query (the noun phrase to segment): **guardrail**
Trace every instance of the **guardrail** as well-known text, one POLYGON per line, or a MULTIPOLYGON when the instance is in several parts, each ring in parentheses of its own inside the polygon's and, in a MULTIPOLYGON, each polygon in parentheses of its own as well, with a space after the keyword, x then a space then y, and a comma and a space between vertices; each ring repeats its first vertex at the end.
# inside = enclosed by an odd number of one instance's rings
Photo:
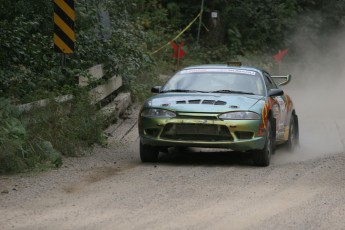
MULTIPOLYGON (((103 84, 98 85, 90 90, 89 94, 92 104, 95 104, 103 100, 121 87, 123 83, 121 76, 114 75, 110 79, 106 80, 103 84)), ((108 117, 115 114, 115 117, 119 117, 130 106, 131 102, 131 97, 130 93, 119 93, 115 99, 105 106, 101 108, 101 111, 108 117)), ((88 77, 82 76, 78 76, 78 87, 85 87, 89 85, 89 83, 104 78, 104 73, 103 64, 99 64, 92 67, 87 70, 88 77)), ((48 105, 51 99, 45 99, 25 104, 19 105, 17 107, 20 111, 24 112, 28 112, 36 108, 42 108, 48 105)), ((61 103, 67 102, 73 100, 73 95, 64 95, 52 99, 56 102, 61 103)))

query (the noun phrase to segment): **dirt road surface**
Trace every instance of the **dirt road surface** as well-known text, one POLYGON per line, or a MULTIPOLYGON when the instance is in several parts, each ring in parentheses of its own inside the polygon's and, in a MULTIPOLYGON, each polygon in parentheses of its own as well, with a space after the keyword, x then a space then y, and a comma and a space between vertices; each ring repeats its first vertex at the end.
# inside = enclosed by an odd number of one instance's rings
MULTIPOLYGON (((300 122, 301 147, 293 153, 289 153, 280 148, 273 157, 270 167, 254 167, 245 155, 227 151, 194 149, 186 150, 172 150, 170 154, 161 155, 158 164, 144 164, 140 162, 138 148, 139 144, 136 119, 138 111, 136 107, 128 119, 120 121, 106 130, 109 135, 109 148, 97 147, 84 157, 65 159, 62 168, 39 173, 16 175, 0 176, 0 230, 23 229, 27 230, 52 229, 117 229, 121 230, 134 229, 146 230, 177 229, 291 229, 345 229, 345 111, 344 102, 345 68, 343 64, 345 49, 343 44, 345 33, 335 42, 321 42, 322 46, 312 47, 307 51, 308 46, 301 47, 301 58, 296 65, 289 66, 294 77, 291 84, 284 87, 291 95, 296 107, 300 122), (335 45, 318 52, 325 44, 335 45)), ((306 45, 312 44, 307 40, 306 45)))
POLYGON ((0 176, 0 229, 167 229, 331 229, 345 229, 345 176, 344 135, 345 121, 340 119, 329 124, 319 120, 301 124, 302 146, 294 153, 289 153, 279 148, 268 168, 254 167, 245 155, 227 151, 194 149, 186 150, 172 150, 170 154, 162 155, 158 164, 144 164, 139 161, 138 140, 135 111, 130 117, 108 128, 109 140, 109 148, 96 147, 93 152, 82 158, 65 159, 63 167, 55 170, 27 175, 0 176), (317 143, 325 138, 328 144, 322 145, 317 143))

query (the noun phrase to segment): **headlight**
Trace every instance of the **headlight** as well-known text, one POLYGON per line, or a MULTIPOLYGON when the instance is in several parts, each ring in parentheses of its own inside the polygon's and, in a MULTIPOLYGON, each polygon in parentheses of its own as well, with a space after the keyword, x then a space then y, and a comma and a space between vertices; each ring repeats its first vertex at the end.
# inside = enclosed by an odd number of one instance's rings
POLYGON ((230 112, 228 113, 222 114, 222 115, 218 117, 223 120, 256 120, 260 119, 260 115, 256 113, 252 112, 230 112))
POLYGON ((142 117, 155 118, 171 118, 176 116, 177 115, 173 112, 167 110, 159 109, 147 109, 143 111, 142 111, 141 115, 142 117))

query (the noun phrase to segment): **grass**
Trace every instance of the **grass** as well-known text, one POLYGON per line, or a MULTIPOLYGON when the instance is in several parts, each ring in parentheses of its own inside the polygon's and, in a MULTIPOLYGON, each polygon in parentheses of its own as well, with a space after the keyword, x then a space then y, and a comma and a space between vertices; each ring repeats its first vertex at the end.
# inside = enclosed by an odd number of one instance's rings
POLYGON ((81 91, 76 93, 75 98, 71 103, 64 104, 60 104, 52 102, 47 107, 34 110, 28 114, 20 114, 14 105, 12 105, 9 100, 1 99, 0 102, 1 107, 0 136, 0 173, 12 173, 21 172, 30 169, 50 167, 60 167, 62 164, 62 156, 80 156, 84 149, 90 148, 94 143, 104 144, 105 140, 103 133, 103 129, 105 126, 105 118, 100 114, 95 106, 91 105, 86 92, 81 91))

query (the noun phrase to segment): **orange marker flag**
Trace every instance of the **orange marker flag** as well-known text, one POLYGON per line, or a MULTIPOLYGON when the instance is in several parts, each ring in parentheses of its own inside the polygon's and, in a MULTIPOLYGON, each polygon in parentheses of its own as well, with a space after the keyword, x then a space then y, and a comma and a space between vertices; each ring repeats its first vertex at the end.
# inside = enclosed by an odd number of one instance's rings
POLYGON ((280 62, 283 57, 288 51, 288 49, 286 49, 282 51, 278 50, 280 51, 275 55, 273 56, 277 62, 280 62))
POLYGON ((180 45, 178 45, 172 41, 170 41, 170 43, 172 46, 174 50, 173 58, 178 59, 179 59, 183 57, 184 57, 185 53, 185 52, 182 48, 183 44, 184 46, 184 41, 183 39, 180 45))

